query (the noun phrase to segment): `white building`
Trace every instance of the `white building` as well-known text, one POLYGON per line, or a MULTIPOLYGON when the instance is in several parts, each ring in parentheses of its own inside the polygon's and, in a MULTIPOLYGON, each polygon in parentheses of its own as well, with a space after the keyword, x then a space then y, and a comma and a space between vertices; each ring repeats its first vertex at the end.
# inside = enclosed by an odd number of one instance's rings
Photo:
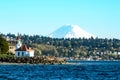
POLYGON ((18 34, 17 40, 15 53, 15 57, 34 57, 34 50, 29 47, 26 45, 24 44, 23 46, 22 44, 20 36, 18 34))

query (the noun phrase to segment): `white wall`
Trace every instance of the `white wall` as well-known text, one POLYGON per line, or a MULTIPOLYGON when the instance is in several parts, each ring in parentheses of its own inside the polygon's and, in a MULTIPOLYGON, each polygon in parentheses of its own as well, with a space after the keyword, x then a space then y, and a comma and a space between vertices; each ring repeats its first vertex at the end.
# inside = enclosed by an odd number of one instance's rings
POLYGON ((31 52, 25 51, 16 51, 15 53, 15 57, 30 57, 34 57, 34 51, 29 51, 31 52), (18 55, 19 52, 19 56, 18 55), (24 54, 23 55, 23 53, 24 53, 24 54))
POLYGON ((34 51, 30 51, 29 53, 29 57, 34 57, 34 51))

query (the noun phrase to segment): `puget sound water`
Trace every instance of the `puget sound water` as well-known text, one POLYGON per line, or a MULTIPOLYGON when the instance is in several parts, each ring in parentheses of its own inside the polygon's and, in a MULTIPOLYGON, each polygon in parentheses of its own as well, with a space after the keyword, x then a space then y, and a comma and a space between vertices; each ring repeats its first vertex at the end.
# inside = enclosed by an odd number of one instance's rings
POLYGON ((0 64, 0 80, 120 80, 120 62, 118 61, 71 61, 70 60, 71 64, 65 64, 59 65, 61 64, 51 65, 34 64, 0 64))

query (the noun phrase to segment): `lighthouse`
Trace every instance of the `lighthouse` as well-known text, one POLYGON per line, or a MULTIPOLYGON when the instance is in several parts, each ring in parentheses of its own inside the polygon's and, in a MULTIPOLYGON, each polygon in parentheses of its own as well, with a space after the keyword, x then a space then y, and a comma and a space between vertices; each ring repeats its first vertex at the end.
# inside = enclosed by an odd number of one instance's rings
POLYGON ((25 44, 22 44, 21 39, 21 35, 20 37, 19 33, 16 39, 16 44, 15 57, 34 57, 34 50, 25 44))
POLYGON ((16 39, 16 49, 20 48, 22 45, 21 38, 19 34, 18 35, 16 39))

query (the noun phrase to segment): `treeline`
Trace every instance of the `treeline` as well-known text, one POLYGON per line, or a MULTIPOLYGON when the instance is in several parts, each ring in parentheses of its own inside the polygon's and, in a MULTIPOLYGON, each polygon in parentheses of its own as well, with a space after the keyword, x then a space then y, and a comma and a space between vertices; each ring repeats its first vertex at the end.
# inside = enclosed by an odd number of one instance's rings
MULTIPOLYGON (((115 55, 112 54, 114 53, 118 54, 120 51, 120 40, 118 39, 110 39, 104 38, 106 39, 98 38, 93 39, 95 38, 86 39, 84 38, 80 39, 82 38, 77 39, 71 38, 73 39, 66 39, 62 38, 62 39, 46 37, 37 35, 30 36, 28 35, 21 35, 22 41, 24 43, 34 48, 35 48, 36 51, 39 56, 38 51, 40 54, 41 55, 50 55, 64 57, 76 57, 80 58, 81 57, 85 57, 87 58, 91 56, 97 56, 101 57, 101 55, 104 55, 104 57, 107 53, 107 56, 112 55, 114 57, 120 58, 115 55)), ((15 38, 17 37, 13 34, 9 34, 11 33, 7 34, 7 36, 15 38)))
POLYGON ((0 34, 0 54, 6 53, 8 51, 9 47, 7 42, 0 34))

